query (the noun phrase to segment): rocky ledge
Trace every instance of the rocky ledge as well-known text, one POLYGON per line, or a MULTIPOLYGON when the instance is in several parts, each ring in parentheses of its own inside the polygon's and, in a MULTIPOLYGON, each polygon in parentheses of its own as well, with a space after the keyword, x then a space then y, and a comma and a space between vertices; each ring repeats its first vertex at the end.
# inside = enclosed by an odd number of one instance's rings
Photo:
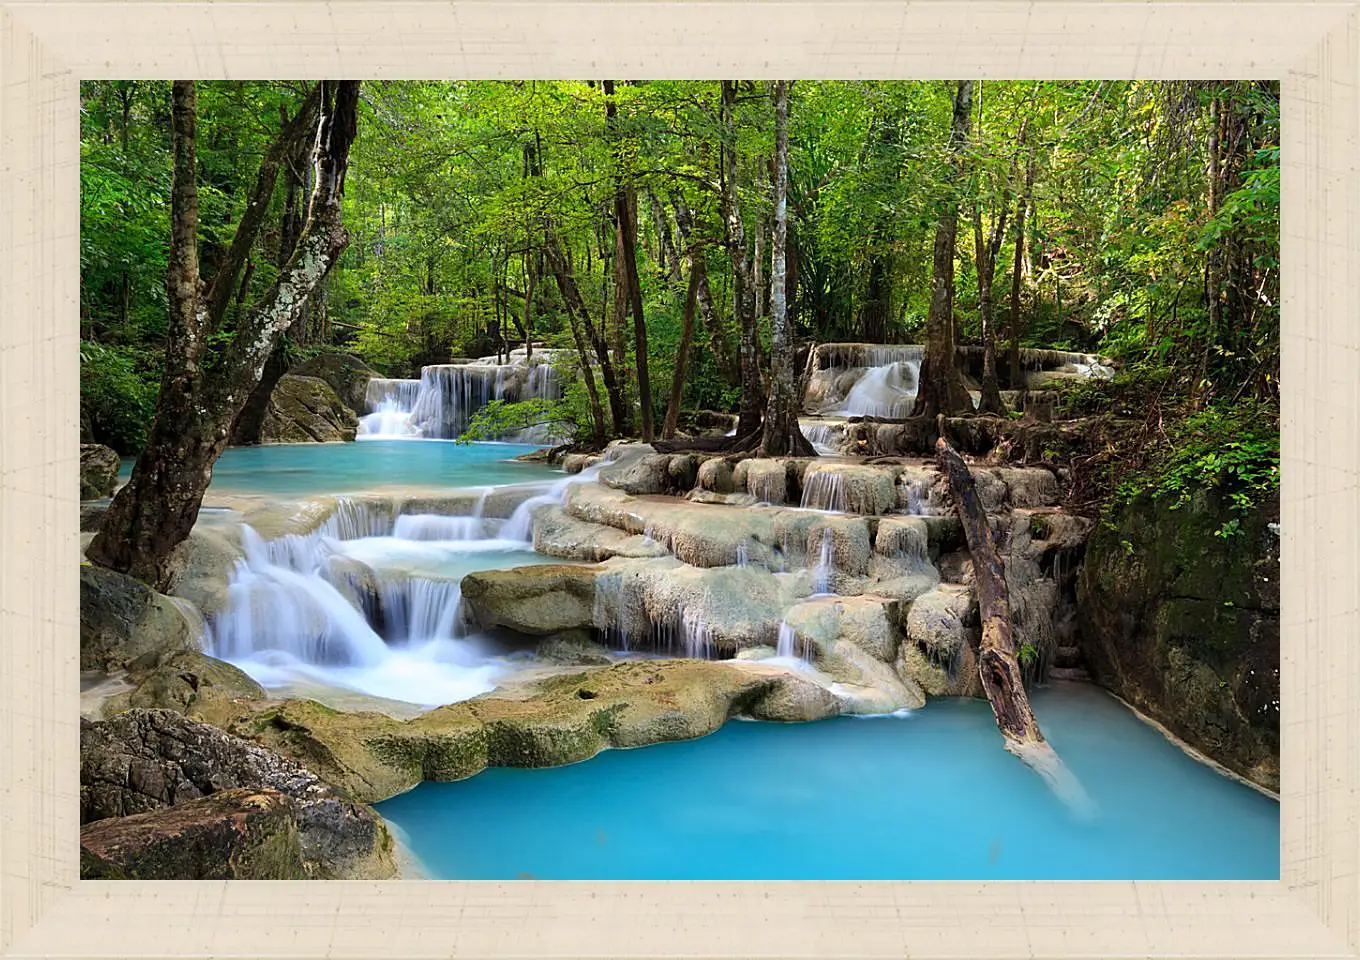
POLYGON ((145 879, 269 878, 381 879, 395 875, 391 837, 381 819, 371 809, 348 798, 299 763, 209 725, 163 709, 131 709, 102 722, 81 722, 81 804, 82 846, 99 864, 112 864, 126 876, 145 879))

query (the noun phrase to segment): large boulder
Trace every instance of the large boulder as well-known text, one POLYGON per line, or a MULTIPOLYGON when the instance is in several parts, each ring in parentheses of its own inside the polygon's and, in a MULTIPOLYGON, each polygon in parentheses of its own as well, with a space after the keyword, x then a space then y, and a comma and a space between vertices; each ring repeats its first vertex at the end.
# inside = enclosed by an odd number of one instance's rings
POLYGON ((1094 679, 1227 768, 1273 791, 1279 788, 1280 709, 1279 498, 1241 518, 1211 491, 1197 491, 1179 508, 1146 495, 1120 507, 1092 534, 1077 585, 1083 652, 1094 679), (1225 525, 1237 520, 1236 532, 1224 533, 1225 525))
POLYGON ((380 375, 360 359, 349 354, 325 352, 306 360, 289 371, 291 375, 321 379, 327 383, 346 406, 358 416, 366 413, 366 394, 368 382, 380 375))
POLYGON ((336 392, 326 381, 319 378, 289 374, 281 378, 271 395, 260 430, 260 441, 265 443, 330 442, 354 440, 357 432, 357 418, 353 410, 342 401, 336 392))
POLYGON ((90 564, 82 564, 80 571, 80 666, 82 670, 110 672, 136 664, 148 669, 170 654, 197 649, 196 627, 178 601, 156 592, 140 581, 112 570, 90 564))
POLYGON ((80 444, 80 500, 100 499, 112 495, 117 484, 117 475, 120 465, 120 456, 112 448, 99 444, 80 444))
POLYGON ((593 626, 596 566, 565 565, 535 565, 499 570, 478 571, 465 576, 461 585, 463 601, 477 624, 483 628, 503 627, 530 636, 545 636, 593 626))
POLYGON ((273 790, 236 789, 223 791, 180 805, 146 813, 87 824, 81 831, 81 879, 181 880, 220 879, 298 880, 307 878, 292 800, 285 795, 273 790))
POLYGON ((276 791, 291 802, 286 806, 301 848, 301 861, 307 876, 322 878, 380 878, 394 874, 390 836, 380 818, 368 808, 350 801, 300 764, 208 724, 192 721, 172 711, 135 709, 98 722, 81 721, 81 823, 125 817, 184 804, 206 796, 238 788, 276 791))

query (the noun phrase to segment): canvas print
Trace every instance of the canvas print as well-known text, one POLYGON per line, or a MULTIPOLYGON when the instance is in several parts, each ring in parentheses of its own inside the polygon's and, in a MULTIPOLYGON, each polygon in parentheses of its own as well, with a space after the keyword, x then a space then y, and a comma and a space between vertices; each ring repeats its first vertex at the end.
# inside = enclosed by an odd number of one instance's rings
POLYGON ((1279 871, 1279 85, 1274 82, 970 81, 84 81, 81 92, 80 851, 86 879, 1277 879, 1279 871))

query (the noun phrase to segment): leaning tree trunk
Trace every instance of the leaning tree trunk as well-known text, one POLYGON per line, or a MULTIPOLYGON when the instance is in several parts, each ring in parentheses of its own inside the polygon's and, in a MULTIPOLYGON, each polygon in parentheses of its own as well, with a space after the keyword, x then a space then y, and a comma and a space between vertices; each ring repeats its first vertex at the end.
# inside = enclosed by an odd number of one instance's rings
POLYGON ((1006 749, 1033 768, 1068 802, 1082 812, 1088 811, 1091 803, 1073 776, 1067 771, 1039 729, 1026 692, 1014 642, 1010 601, 1003 562, 998 554, 986 513, 978 496, 970 469, 945 438, 946 425, 941 415, 936 450, 940 469, 946 476, 971 555, 981 623, 981 638, 977 655, 980 678, 1006 749))
POLYGON ((773 350, 769 397, 765 413, 759 455, 764 457, 779 456, 815 456, 815 450, 803 434, 799 425, 793 342, 787 312, 787 260, 788 127, 789 81, 775 81, 776 136, 774 219, 772 250, 771 316, 773 336, 773 350))
MULTIPOLYGON (((209 290, 200 291, 197 239, 196 140, 197 100, 194 81, 176 81, 172 88, 172 131, 174 162, 171 214, 172 233, 166 286, 170 309, 164 374, 152 428, 127 484, 117 492, 86 554, 91 561, 136 577, 164 591, 173 585, 176 553, 194 527, 215 460, 226 446, 234 422, 260 378, 267 361, 283 333, 304 311, 309 298, 349 241, 341 219, 343 186, 349 151, 356 134, 358 81, 323 82, 316 154, 318 167, 309 219, 293 257, 259 304, 242 319, 222 354, 207 354, 214 315, 208 307, 220 301, 223 311, 230 297, 217 297, 216 283, 234 288, 237 264, 244 259, 250 245, 234 241, 227 261, 209 290)), ((256 211, 249 207, 238 230, 252 225, 258 231, 256 211)), ((271 149, 269 158, 283 155, 271 149)))
POLYGON ((960 185, 960 172, 970 124, 972 81, 961 80, 956 89, 949 146, 950 157, 944 184, 951 194, 941 215, 934 242, 931 298, 928 315, 925 357, 920 372, 920 384, 913 416, 932 416, 972 409, 972 404, 957 366, 953 320, 954 279, 958 221, 958 197, 953 195, 960 185))

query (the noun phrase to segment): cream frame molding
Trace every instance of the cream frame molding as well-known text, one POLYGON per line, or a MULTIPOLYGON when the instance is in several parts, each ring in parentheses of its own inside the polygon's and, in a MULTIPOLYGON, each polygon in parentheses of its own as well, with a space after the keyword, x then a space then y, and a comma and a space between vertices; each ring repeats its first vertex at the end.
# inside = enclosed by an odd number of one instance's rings
POLYGON ((659 956, 900 957, 1354 957, 1360 948, 1360 359, 1360 9, 1354 2, 1020 2, 714 0, 489 2, 485 1, 95 2, 0 0, 0 542, 0 951, 6 957, 644 957, 659 956), (78 81, 83 78, 542 78, 610 74, 649 77, 992 77, 1281 78, 1283 86, 1284 284, 1282 879, 1279 883, 369 883, 102 883, 78 881, 77 716, 78 81))

